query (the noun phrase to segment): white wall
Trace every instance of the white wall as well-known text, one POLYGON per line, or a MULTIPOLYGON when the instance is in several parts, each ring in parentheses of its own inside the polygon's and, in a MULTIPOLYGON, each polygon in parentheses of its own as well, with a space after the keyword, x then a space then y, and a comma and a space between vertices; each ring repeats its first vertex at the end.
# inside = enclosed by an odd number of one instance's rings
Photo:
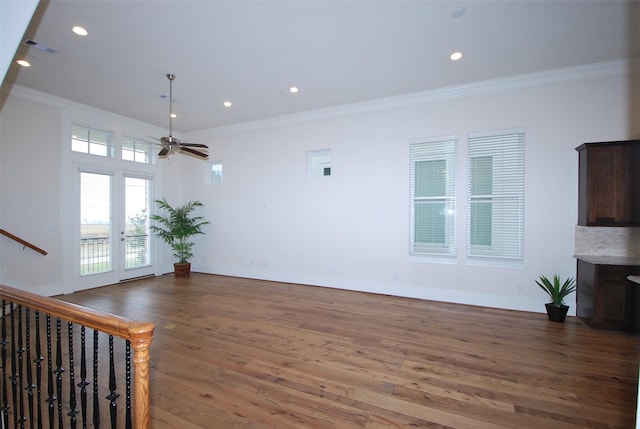
POLYGON ((35 252, 5 237, 1 237, 2 253, 3 282, 10 285, 51 285, 61 281, 63 262, 61 250, 63 239, 60 233, 61 193, 61 151, 58 143, 62 136, 63 118, 60 111, 48 105, 10 97, 2 110, 1 142, 2 164, 0 170, 1 193, 0 200, 2 228, 48 252, 47 257, 35 252))
MULTIPOLYGON (((213 159, 223 160, 223 185, 204 185, 202 168, 197 161, 184 171, 185 194, 205 202, 207 216, 212 222, 205 237, 199 237, 193 269, 201 271, 376 292, 389 294, 543 312, 546 298, 533 282, 541 274, 575 276, 574 231, 577 218, 577 154, 574 148, 586 141, 602 141, 638 137, 638 124, 628 124, 627 81, 622 64, 609 64, 506 81, 498 81, 455 91, 415 95, 382 102, 360 105, 283 119, 278 126, 247 126, 186 135, 184 139, 210 144, 213 159), (409 142, 417 138, 459 134, 463 151, 467 132, 507 129, 517 127, 526 128, 525 261, 521 264, 482 264, 465 258, 464 211, 459 221, 459 258, 451 262, 408 255, 409 219, 409 142), (332 155, 332 177, 306 178, 306 151, 329 148, 332 155)), ((459 169, 464 176, 464 163, 459 169)))
MULTIPOLYGON (((71 125, 78 124, 111 131, 115 140, 124 135, 138 137, 145 135, 162 135, 166 130, 103 111, 14 85, 9 94, 4 93, 5 99, 0 117, 0 216, 2 228, 49 252, 45 257, 5 237, 0 237, 0 283, 46 295, 72 292, 75 286, 74 269, 77 265, 73 257, 77 249, 78 238, 77 223, 79 217, 73 194, 74 174, 77 170, 70 153, 71 125)), ((182 199, 180 185, 168 186, 169 197, 182 199)), ((160 178, 155 182, 158 193, 163 193, 163 182, 160 178)), ((158 176, 162 177, 162 169, 167 165, 158 165, 158 176)), ((159 259, 171 257, 160 253, 159 259)))
MULTIPOLYGON (((638 125, 627 121, 638 114, 630 112, 627 96, 628 83, 624 64, 613 63, 430 93, 417 94, 183 136, 183 140, 210 143, 212 159, 223 160, 224 184, 205 184, 206 162, 186 157, 172 157, 169 162, 162 161, 157 197, 165 196, 173 203, 197 198, 206 204, 201 213, 213 222, 198 239, 192 268, 198 271, 302 283, 507 308, 542 311, 546 298, 533 283, 539 274, 575 275, 575 262, 572 257, 577 210, 577 155, 574 148, 583 142, 638 137, 638 125), (467 132, 524 127, 526 131, 525 262, 517 265, 477 265, 464 257, 464 217, 459 217, 460 257, 450 263, 409 256, 409 142, 416 138, 458 134, 463 148, 467 132), (306 150, 332 149, 332 176, 310 179, 306 176, 306 150)), ((163 130, 84 106, 14 88, 1 110, 1 217, 5 226, 51 252, 46 263, 30 263, 40 255, 26 256, 3 238, 0 242, 3 251, 0 268, 14 284, 41 291, 63 288, 71 281, 69 271, 72 240, 67 240, 72 223, 68 145, 71 121, 121 133, 155 135, 163 130)), ((170 272, 171 254, 163 244, 158 255, 159 272, 170 272)))

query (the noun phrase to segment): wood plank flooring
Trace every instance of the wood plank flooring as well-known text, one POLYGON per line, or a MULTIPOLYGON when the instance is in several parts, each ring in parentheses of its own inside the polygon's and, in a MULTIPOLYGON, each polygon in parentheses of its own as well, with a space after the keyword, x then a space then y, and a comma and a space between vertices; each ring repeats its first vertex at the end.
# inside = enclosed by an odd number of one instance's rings
POLYGON ((177 279, 171 275, 133 281, 64 296, 64 300, 138 320, 157 323, 151 354, 152 428, 157 429, 232 428, 355 428, 378 429, 401 428, 635 428, 640 337, 622 333, 590 329, 572 316, 563 325, 547 321, 546 315, 424 301, 332 289, 193 273, 190 278, 177 279))

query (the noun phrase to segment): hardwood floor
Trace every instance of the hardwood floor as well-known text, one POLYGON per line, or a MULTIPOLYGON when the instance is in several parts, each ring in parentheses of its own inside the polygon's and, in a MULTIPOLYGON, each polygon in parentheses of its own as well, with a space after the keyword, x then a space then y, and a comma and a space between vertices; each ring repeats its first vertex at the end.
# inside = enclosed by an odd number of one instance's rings
POLYGON ((192 273, 192 278, 177 279, 170 275, 125 283, 63 296, 65 300, 134 319, 157 323, 151 358, 152 428, 233 428, 507 428, 634 428, 635 422, 640 337, 629 334, 590 329, 572 316, 563 325, 547 321, 546 315, 440 303, 323 288, 192 273))

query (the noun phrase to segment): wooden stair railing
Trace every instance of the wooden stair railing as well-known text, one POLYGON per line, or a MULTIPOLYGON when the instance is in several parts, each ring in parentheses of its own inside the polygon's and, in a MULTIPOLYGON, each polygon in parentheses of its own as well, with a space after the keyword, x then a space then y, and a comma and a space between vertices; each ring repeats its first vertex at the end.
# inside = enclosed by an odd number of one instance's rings
POLYGON ((45 420, 49 419, 49 427, 59 427, 100 427, 100 410, 99 399, 105 400, 104 392, 109 392, 107 409, 112 428, 118 427, 118 423, 124 423, 124 427, 138 429, 150 429, 150 411, 149 372, 150 348, 155 327, 153 323, 139 322, 2 285, 0 285, 1 318, 0 323, 0 428, 9 428, 12 416, 14 427, 47 427, 45 420), (117 409, 118 397, 115 368, 120 361, 116 352, 124 348, 125 360, 125 418, 117 409), (93 359, 87 364, 85 344, 85 328, 93 329, 93 359), (87 399, 87 387, 93 387, 93 403, 87 399), (100 364, 108 365, 107 376, 100 371, 100 364), (63 335, 62 320, 67 322, 67 338, 63 335), (108 350, 108 358, 97 354, 104 347, 108 350), (41 324, 41 314, 46 320, 46 333, 41 324), (108 346, 105 347, 106 338, 99 337, 100 333, 108 334, 108 346), (114 337, 120 338, 123 344, 118 343, 114 349, 114 337), (131 369, 131 348, 133 348, 133 371, 131 369), (80 389, 80 401, 76 396, 76 388, 80 389), (62 343, 68 346, 68 351, 63 351, 62 343), (63 380, 63 372, 67 378, 63 380))
POLYGON ((5 236, 23 245, 24 246, 29 248, 43 255, 47 255, 46 251, 32 244, 31 243, 16 236, 3 229, 0 229, 0 234, 5 236))

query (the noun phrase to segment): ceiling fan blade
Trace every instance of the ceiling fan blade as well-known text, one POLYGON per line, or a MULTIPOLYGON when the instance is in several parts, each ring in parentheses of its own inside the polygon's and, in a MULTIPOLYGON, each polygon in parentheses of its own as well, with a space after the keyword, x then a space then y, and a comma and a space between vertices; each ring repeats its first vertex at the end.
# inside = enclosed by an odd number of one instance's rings
POLYGON ((191 149, 187 147, 183 147, 179 150, 186 152, 187 152, 202 158, 207 158, 208 156, 209 155, 202 152, 191 149))
POLYGON ((192 147, 207 148, 208 150, 208 146, 203 144, 191 143, 180 143, 181 146, 192 147))
POLYGON ((169 153, 169 149, 165 147, 164 146, 158 154, 158 156, 165 156, 169 153))

